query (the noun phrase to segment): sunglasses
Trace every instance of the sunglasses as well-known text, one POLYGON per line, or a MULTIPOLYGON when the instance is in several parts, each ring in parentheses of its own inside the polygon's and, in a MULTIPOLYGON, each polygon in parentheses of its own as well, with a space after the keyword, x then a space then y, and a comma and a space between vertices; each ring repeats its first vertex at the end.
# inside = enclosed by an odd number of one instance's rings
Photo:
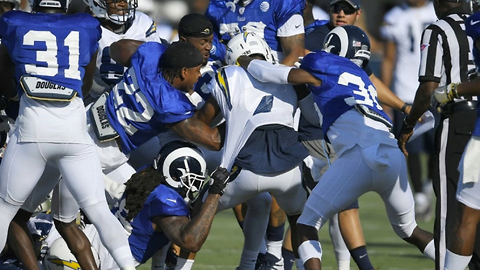
POLYGON ((335 4, 330 7, 331 11, 331 12, 337 14, 341 12, 339 11, 343 11, 345 15, 349 15, 353 14, 357 12, 357 9, 349 5, 341 5, 335 4))

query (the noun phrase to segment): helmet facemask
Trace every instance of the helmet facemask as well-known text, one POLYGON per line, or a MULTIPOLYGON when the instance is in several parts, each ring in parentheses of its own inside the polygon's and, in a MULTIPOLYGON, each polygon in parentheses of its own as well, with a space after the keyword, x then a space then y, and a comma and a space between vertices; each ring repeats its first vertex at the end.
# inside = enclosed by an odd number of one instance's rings
POLYGON ((120 25, 124 25, 130 23, 134 20, 135 11, 138 6, 137 0, 106 0, 106 7, 105 5, 106 15, 107 19, 115 24, 120 25), (118 6, 120 2, 126 2, 127 6, 123 8, 118 6), (120 10, 122 14, 118 14, 120 10))

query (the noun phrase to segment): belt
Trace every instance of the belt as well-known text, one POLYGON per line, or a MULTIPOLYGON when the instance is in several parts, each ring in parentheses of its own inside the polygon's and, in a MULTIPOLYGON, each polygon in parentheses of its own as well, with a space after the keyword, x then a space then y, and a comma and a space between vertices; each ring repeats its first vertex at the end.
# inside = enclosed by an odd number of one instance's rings
POLYGON ((461 102, 457 102, 446 104, 442 107, 442 112, 440 113, 444 116, 450 116, 458 112, 470 110, 476 110, 477 106, 477 101, 459 101, 461 102))

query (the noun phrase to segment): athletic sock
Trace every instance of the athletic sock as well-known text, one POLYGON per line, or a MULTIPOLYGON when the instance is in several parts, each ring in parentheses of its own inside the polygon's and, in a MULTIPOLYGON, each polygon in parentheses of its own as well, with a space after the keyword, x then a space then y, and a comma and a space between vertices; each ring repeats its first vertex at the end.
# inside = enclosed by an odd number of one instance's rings
POLYGON ((240 262, 239 269, 254 269, 257 260, 258 254, 258 252, 249 250, 243 249, 240 262))
POLYGON ((278 259, 282 259, 282 246, 284 233, 285 223, 284 223, 279 226, 276 227, 268 225, 266 233, 267 243, 267 252, 274 256, 278 259))
POLYGON ((291 270, 295 261, 295 256, 293 252, 293 251, 286 249, 282 247, 282 256, 284 260, 284 270, 291 270))
POLYGON ((369 259, 369 257, 367 251, 366 246, 360 246, 350 251, 352 257, 359 268, 361 270, 370 270, 374 269, 369 259))
POLYGON ((452 269, 465 269, 468 265, 472 257, 472 255, 468 256, 459 255, 452 252, 447 249, 446 253, 444 270, 452 269))

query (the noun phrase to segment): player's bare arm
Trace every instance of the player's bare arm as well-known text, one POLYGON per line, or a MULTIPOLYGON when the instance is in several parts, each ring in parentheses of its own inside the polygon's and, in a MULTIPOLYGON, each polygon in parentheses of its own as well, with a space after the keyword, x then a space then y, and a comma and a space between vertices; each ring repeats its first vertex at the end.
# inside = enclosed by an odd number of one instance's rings
POLYGON ((191 252, 198 252, 205 241, 210 230, 212 222, 216 212, 220 195, 218 194, 209 194, 204 202, 200 211, 192 220, 185 216, 158 216, 153 218, 153 222, 157 231, 163 231, 168 238, 176 245, 191 252))
POLYGON ((402 109, 408 114, 412 106, 408 106, 404 109, 403 107, 405 103, 405 102, 400 99, 379 79, 372 73, 369 77, 371 81, 375 87, 377 91, 378 100, 383 104, 392 108, 399 111, 402 111, 402 109))
POLYGON ((127 67, 131 65, 131 57, 135 52, 140 45, 144 43, 144 41, 135 40, 129 39, 122 39, 120 40, 115 42, 111 44, 110 49, 110 55, 113 60, 122 65, 127 67))
POLYGON ((295 62, 297 62, 299 57, 300 57, 304 56, 305 52, 304 45, 304 33, 296 35, 287 37, 280 37, 280 41, 285 57, 285 58, 282 62, 282 64, 289 66, 293 66, 295 62))
POLYGON ((201 108, 201 109, 196 112, 195 115, 198 119, 208 125, 212 122, 215 117, 220 113, 220 109, 217 102, 213 96, 211 96, 205 103, 201 108))
POLYGON ((92 57, 89 64, 85 67, 85 74, 83 80, 82 89, 82 93, 84 97, 88 96, 93 83, 94 75, 96 66, 96 62, 98 51, 98 49, 92 56, 92 57))
POLYGON ((173 131, 186 140, 199 144, 211 150, 217 151, 220 150, 223 144, 223 140, 218 128, 211 128, 206 124, 194 116, 189 118, 182 121, 176 123, 170 126, 173 131))
POLYGON ((14 65, 11 59, 6 46, 2 44, 0 47, 0 78, 2 82, 2 86, 0 89, 2 95, 9 99, 18 99, 16 87, 14 80, 14 65))

